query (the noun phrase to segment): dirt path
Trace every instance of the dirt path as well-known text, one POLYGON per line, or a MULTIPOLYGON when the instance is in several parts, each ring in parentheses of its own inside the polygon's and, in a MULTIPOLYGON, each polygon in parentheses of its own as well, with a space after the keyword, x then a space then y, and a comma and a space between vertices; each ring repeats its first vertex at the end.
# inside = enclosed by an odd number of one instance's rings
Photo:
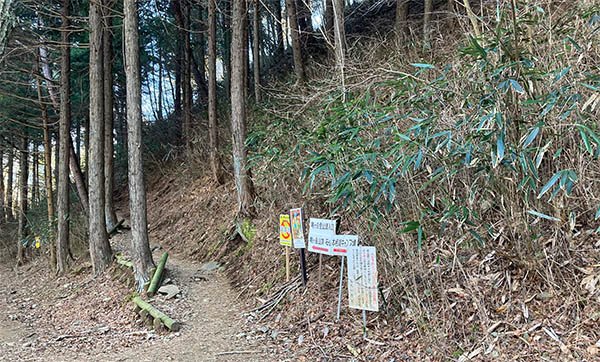
MULTIPOLYGON (((0 360, 15 361, 232 361, 290 361, 295 360, 269 342, 269 337, 245 324, 242 311, 246 307, 240 302, 223 274, 218 270, 207 271, 204 264, 192 263, 171 257, 168 262, 170 282, 180 287, 181 293, 175 298, 166 301, 164 296, 156 296, 151 302, 183 324, 180 332, 158 334, 133 320, 132 305, 126 301, 129 291, 123 284, 109 276, 93 279, 89 277, 89 269, 85 264, 79 274, 58 279, 44 275, 45 265, 42 261, 16 271, 6 267, 0 267, 0 280, 5 281, 0 287, 0 360)), ((156 260, 162 251, 157 251, 156 260)))

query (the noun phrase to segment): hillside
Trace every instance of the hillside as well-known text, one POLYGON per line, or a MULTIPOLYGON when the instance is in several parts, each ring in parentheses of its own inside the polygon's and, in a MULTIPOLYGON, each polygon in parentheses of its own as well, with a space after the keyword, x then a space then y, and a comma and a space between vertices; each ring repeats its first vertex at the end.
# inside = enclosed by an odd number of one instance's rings
POLYGON ((311 4, 301 1, 190 1, 58 3, 33 2, 5 4, 14 13, 0 16, 0 195, 0 279, 7 281, 0 289, 0 326, 0 354, 14 360, 348 361, 600 361, 600 91, 600 6, 594 1, 328 1, 311 4), (292 244, 306 237, 306 248, 281 246, 281 214, 288 215, 292 244), (355 237, 359 244, 336 252, 330 243, 355 237), (161 293, 150 290, 155 283, 164 287, 161 293))

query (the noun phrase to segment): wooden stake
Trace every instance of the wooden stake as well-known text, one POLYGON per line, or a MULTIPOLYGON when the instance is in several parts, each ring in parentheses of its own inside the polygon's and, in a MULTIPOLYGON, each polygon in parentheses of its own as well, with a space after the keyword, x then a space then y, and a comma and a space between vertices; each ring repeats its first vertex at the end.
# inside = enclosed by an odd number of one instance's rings
POLYGON ((342 294, 343 287, 344 271, 344 255, 339 258, 341 259, 340 276, 339 290, 338 295, 338 303, 336 320, 339 321, 340 319, 341 310, 342 294))
POLYGON ((319 254, 319 265, 318 276, 318 280, 319 288, 322 289, 322 254, 319 254))
POLYGON ((306 287, 307 283, 307 274, 306 267, 305 254, 305 250, 306 249, 302 248, 300 250, 299 248, 300 260, 300 264, 302 276, 303 287, 306 287))
POLYGON ((290 280, 290 247, 285 247, 286 253, 286 282, 289 282, 290 280))

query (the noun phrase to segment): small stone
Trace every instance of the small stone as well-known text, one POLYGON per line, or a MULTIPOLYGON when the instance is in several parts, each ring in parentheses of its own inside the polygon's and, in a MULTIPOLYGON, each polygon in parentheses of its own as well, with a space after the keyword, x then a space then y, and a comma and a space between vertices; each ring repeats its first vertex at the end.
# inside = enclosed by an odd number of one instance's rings
POLYGON ((175 285, 171 284, 169 285, 165 285, 161 286, 158 290, 158 293, 165 295, 166 295, 166 299, 170 299, 174 297, 178 294, 180 293, 180 289, 175 285))
POLYGON ((220 268, 221 264, 217 262, 212 261, 203 264, 200 266, 200 270, 206 272, 211 272, 220 268))
POLYGON ((297 341, 298 345, 301 345, 303 343, 304 339, 304 335, 301 335, 299 336, 297 341))
POLYGON ((21 346, 24 348, 31 347, 32 343, 33 342, 29 341, 25 343, 21 346))
POLYGON ((271 337, 272 339, 276 339, 278 337, 279 333, 279 331, 275 330, 274 329, 271 333, 271 337))

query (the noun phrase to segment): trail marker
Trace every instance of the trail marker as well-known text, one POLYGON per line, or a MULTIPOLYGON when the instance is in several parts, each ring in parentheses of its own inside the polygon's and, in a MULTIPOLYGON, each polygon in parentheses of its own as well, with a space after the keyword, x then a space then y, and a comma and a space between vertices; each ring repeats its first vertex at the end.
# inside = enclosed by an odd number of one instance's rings
POLYGON ((302 249, 306 247, 304 236, 302 217, 302 208, 290 209, 291 226, 292 238, 294 248, 298 248, 302 249))
POLYGON ((281 245, 285 246, 285 253, 286 257, 285 261, 286 271, 286 281, 290 281, 290 250, 289 250, 292 245, 291 225, 290 218, 290 214, 281 214, 279 221, 280 230, 279 237, 281 245))
POLYGON ((305 256, 305 250, 306 246, 304 236, 303 225, 302 208, 290 209, 291 229, 293 247, 299 249, 300 262, 300 266, 302 274, 303 287, 306 287, 307 281, 306 263, 305 256))

